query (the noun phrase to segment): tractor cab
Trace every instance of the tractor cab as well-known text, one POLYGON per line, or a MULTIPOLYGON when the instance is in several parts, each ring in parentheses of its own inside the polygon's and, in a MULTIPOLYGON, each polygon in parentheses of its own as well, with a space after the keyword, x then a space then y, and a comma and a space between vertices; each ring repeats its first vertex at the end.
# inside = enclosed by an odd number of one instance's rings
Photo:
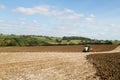
POLYGON ((84 52, 89 52, 93 49, 92 48, 90 44, 88 44, 84 45, 83 53, 84 52))

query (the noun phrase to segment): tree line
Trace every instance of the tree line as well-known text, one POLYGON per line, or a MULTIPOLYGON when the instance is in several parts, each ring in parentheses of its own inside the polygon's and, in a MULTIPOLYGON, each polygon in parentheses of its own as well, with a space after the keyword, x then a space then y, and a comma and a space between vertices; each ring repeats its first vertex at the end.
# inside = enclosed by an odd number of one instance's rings
POLYGON ((76 36, 69 37, 65 36, 67 37, 61 37, 63 38, 59 37, 54 37, 44 36, 28 35, 15 35, 11 34, 13 35, 8 35, 0 34, 0 46, 38 46, 53 45, 74 45, 89 44, 120 44, 120 41, 116 40, 113 41, 109 40, 97 40, 84 37, 74 37, 76 36))

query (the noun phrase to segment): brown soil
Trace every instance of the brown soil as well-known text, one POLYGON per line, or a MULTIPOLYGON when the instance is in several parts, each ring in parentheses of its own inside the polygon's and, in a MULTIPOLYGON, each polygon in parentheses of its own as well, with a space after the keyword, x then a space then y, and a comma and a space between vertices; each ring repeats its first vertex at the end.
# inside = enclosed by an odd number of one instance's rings
POLYGON ((103 54, 102 56, 102 52, 101 53, 101 55, 97 53, 100 53, 99 51, 107 51, 114 49, 113 51, 119 50, 120 52, 120 47, 118 47, 115 45, 93 45, 92 48, 99 52, 93 53, 93 52, 85 54, 86 53, 84 53, 79 52, 83 50, 83 46, 46 46, 28 47, 1 47, 0 50, 0 80, 99 80, 99 76, 102 76, 101 79, 106 80, 119 80, 120 68, 120 59, 119 55, 120 53, 117 53, 117 55, 111 54, 113 55, 103 54), (96 64, 97 70, 97 75, 95 75, 96 71, 92 64, 90 64, 86 58, 87 57, 93 64, 93 61, 95 66, 96 64), (86 56, 90 54, 90 56, 86 56), (115 75, 113 74, 114 72, 115 74, 115 75), (107 76, 108 78, 105 77, 107 76), (105 75, 104 73, 105 71, 105 75))
MULTIPOLYGON (((82 51, 84 47, 83 45, 78 45, 80 46, 41 46, 27 47, 0 47, 0 52, 82 52, 82 51)), ((118 46, 116 45, 92 45, 93 50, 97 52, 104 51, 108 51, 112 50, 118 46)))
POLYGON ((88 54, 80 53, 74 53, 66 52, 68 53, 58 52, 25 52, 15 52, 11 53, 0 53, 0 80, 100 80, 98 79, 100 78, 95 75, 96 71, 90 63, 86 60, 86 55, 88 54))
POLYGON ((100 76, 101 80, 120 80, 120 52, 118 53, 111 53, 107 54, 109 53, 105 54, 106 53, 100 54, 92 54, 87 56, 88 60, 96 67, 97 71, 96 75, 99 76, 100 76))

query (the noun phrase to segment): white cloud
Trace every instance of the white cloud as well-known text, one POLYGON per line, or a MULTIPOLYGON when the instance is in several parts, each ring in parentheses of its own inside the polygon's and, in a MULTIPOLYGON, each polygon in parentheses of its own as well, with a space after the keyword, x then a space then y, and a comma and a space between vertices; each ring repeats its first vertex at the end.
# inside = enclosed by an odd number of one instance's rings
POLYGON ((117 25, 114 24, 109 24, 113 27, 117 25))
POLYGON ((94 14, 90 14, 90 17, 95 18, 96 16, 94 14))
POLYGON ((0 5, 0 10, 5 8, 5 6, 1 4, 0 5))
POLYGON ((39 22, 37 20, 33 20, 32 22, 33 24, 37 24, 39 22))
POLYGON ((69 15, 62 15, 58 17, 61 19, 78 19, 84 16, 83 14, 71 14, 69 15))
POLYGON ((84 16, 83 14, 77 13, 74 11, 70 9, 66 9, 60 10, 55 7, 46 5, 39 5, 41 6, 36 6, 31 8, 19 7, 13 10, 15 12, 22 13, 20 14, 30 15, 39 14, 47 16, 54 16, 61 19, 78 19, 84 16))
POLYGON ((4 22, 4 20, 0 20, 0 24, 2 22, 4 22))
POLYGON ((51 12, 50 11, 52 7, 50 6, 44 5, 40 5, 42 6, 37 6, 32 8, 32 11, 36 13, 35 14, 50 15, 51 15, 51 12))
POLYGON ((15 34, 30 34, 28 35, 33 34, 41 34, 41 36, 43 32, 46 32, 41 28, 43 28, 42 25, 38 24, 37 21, 38 20, 32 20, 29 22, 28 22, 24 19, 21 18, 21 19, 11 21, 7 20, 1 20, 0 23, 0 27, 1 33, 15 34))
POLYGON ((89 23, 96 23, 95 19, 93 18, 85 18, 85 21, 89 23))
POLYGON ((12 21, 6 20, 0 20, 0 24, 4 26, 13 27, 19 27, 17 28, 24 27, 29 27, 33 26, 34 27, 39 26, 39 23, 38 25, 36 20, 32 20, 31 22, 27 22, 23 19, 19 19, 17 20, 12 21))
POLYGON ((115 29, 120 30, 120 24, 111 24, 107 25, 110 26, 114 28, 115 29))
POLYGON ((14 10, 12 11, 17 12, 24 14, 29 15, 31 15, 35 13, 31 8, 30 8, 19 7, 14 10))
POLYGON ((62 23, 64 24, 58 24, 54 25, 54 26, 48 33, 48 35, 53 36, 62 36, 60 37, 65 36, 75 36, 79 35, 79 32, 76 30, 80 29, 82 29, 80 28, 84 26, 79 23, 75 24, 71 23, 67 24, 62 23))
POLYGON ((74 11, 70 9, 65 9, 64 12, 74 13, 74 11))

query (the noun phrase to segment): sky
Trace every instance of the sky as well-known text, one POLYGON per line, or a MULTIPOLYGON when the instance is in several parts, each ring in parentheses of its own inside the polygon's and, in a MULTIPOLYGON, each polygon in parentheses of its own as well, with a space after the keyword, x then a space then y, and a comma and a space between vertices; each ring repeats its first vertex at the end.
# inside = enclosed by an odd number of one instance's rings
POLYGON ((88 37, 93 39, 112 40, 120 40, 120 4, 120 0, 0 0, 0 33, 5 34, 27 35, 34 35, 53 36, 57 37, 70 36, 79 36, 88 37))

